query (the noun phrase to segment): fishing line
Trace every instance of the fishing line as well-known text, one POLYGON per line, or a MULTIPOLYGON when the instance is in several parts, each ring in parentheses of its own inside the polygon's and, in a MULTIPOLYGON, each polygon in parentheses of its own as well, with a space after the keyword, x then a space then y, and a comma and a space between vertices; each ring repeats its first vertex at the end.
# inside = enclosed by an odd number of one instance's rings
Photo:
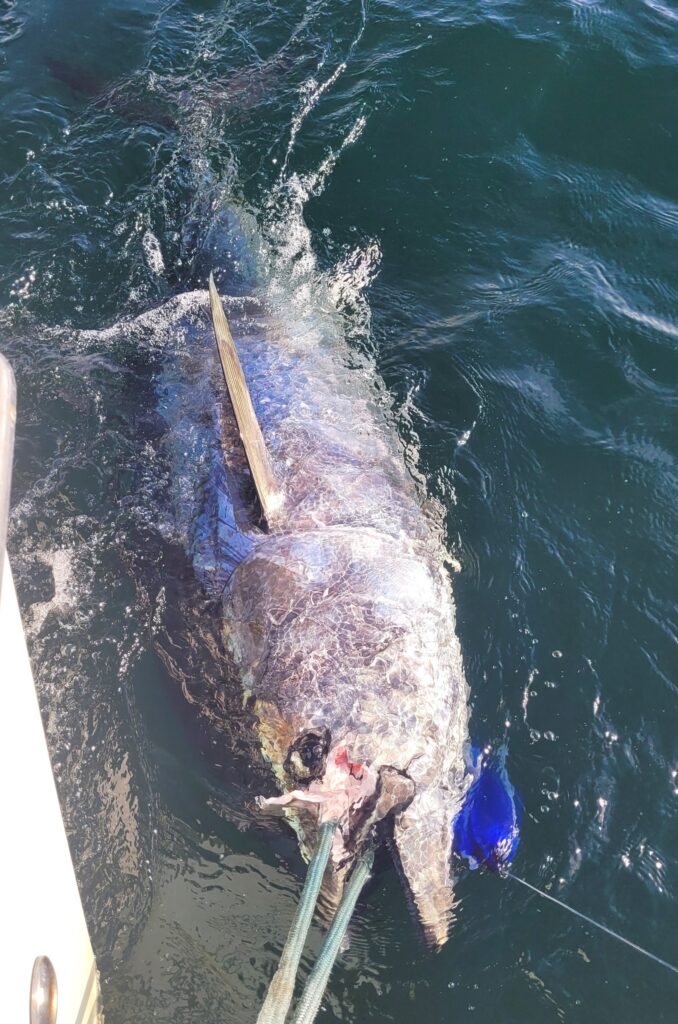
POLYGON ((678 974, 678 967, 659 957, 606 926, 598 922, 582 912, 566 904, 557 898, 541 890, 525 880, 509 872, 505 872, 506 876, 526 887, 533 892, 552 902, 599 929, 624 944, 673 972, 678 974))

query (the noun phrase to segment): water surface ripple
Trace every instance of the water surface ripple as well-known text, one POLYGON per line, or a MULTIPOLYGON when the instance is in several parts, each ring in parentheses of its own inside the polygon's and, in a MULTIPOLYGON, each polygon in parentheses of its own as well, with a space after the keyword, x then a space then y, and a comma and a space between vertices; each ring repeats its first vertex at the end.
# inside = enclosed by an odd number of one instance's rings
MULTIPOLYGON (((181 436, 162 397, 169 375, 178 389, 187 343, 172 314, 174 297, 204 286, 207 269, 235 259, 222 212, 235 202, 256 220, 281 310, 320 329, 338 314, 357 356, 375 363, 413 474, 446 507, 449 555, 457 561, 458 626, 472 694, 474 741, 509 748, 509 768, 527 809, 516 872, 672 962, 678 961, 678 777, 676 635, 678 240, 678 13, 662 0, 414 0, 312 0, 277 6, 263 0, 104 0, 101 4, 8 1, 0 7, 0 345, 15 364, 20 396, 11 550, 57 779, 101 970, 107 1022, 253 1021, 298 897, 303 870, 292 834, 253 812, 251 797, 269 784, 243 732, 237 681, 225 676, 217 603, 199 580, 185 548, 194 507, 189 457, 212 457, 203 433, 181 436)), ((435 957, 420 942, 398 879, 385 856, 361 904, 328 997, 327 1020, 581 1022, 675 1020, 676 978, 507 881, 471 873, 459 881, 460 910, 449 944, 435 957)), ((190 379, 193 407, 209 404, 208 371, 190 379)), ((303 970, 322 940, 316 929, 303 970)))

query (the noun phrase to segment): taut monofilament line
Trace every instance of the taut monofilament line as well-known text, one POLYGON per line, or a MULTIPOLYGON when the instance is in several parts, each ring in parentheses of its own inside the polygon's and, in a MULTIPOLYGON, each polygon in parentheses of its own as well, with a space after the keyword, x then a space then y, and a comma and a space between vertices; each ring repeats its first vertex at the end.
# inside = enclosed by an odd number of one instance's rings
POLYGON ((506 877, 510 878, 524 886, 536 894, 566 910, 615 939, 678 975, 678 967, 663 959, 580 911, 566 904, 557 898, 541 890, 525 880, 509 872, 505 872, 506 877))

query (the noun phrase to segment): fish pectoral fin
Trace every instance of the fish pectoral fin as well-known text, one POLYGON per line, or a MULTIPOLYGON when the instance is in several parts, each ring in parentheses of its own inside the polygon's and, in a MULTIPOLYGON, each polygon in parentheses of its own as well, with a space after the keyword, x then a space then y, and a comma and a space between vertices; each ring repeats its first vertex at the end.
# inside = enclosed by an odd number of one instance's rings
POLYGON ((451 875, 451 858, 452 848, 451 829, 452 801, 443 790, 423 790, 418 793, 410 805, 396 816, 394 824, 394 840, 399 862, 427 940, 433 947, 440 947, 447 941, 454 905, 454 896, 451 875))
POLYGON ((251 398, 248 387, 214 279, 210 272, 209 283, 210 306, 215 337, 224 376, 243 445, 264 517, 269 527, 282 505, 282 493, 276 481, 271 462, 251 398))

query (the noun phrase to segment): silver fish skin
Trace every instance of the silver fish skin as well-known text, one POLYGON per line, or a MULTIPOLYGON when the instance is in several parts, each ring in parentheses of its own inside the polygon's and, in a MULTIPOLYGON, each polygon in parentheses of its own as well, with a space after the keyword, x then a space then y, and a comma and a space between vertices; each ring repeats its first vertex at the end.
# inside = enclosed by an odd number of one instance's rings
MULTIPOLYGON (((468 693, 456 629, 447 552, 442 540, 440 517, 426 507, 410 471, 372 365, 357 358, 343 338, 298 324, 288 332, 273 315, 257 327, 228 317, 284 500, 270 531, 247 530, 253 546, 231 575, 224 597, 224 631, 257 720, 261 746, 283 793, 322 793, 337 782, 329 770, 338 753, 377 782, 348 807, 334 852, 334 899, 338 898, 344 877, 367 828, 386 817, 392 820, 397 858, 428 941, 436 947, 446 942, 454 900, 451 873, 451 826, 467 785, 468 693)), ((220 418, 225 460, 243 464, 228 405, 220 418)), ((306 853, 313 839, 319 806, 305 810, 301 799, 295 821, 306 853)))

